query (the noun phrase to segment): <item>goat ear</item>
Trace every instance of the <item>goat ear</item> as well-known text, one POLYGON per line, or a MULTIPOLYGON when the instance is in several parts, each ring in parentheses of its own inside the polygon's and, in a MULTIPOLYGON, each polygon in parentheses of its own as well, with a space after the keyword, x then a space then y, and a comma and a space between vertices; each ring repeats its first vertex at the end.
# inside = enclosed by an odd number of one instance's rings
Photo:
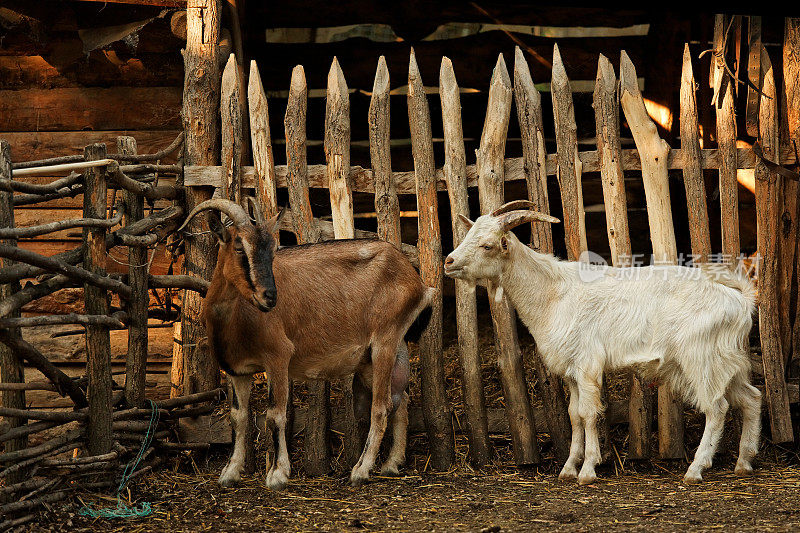
POLYGON ((464 224, 465 224, 468 229, 472 227, 475 223, 462 214, 459 214, 459 220, 464 224))
POLYGON ((227 243, 230 239, 230 234, 227 227, 223 223, 218 213, 213 211, 209 211, 207 216, 210 229, 220 242, 227 243))
POLYGON ((507 238, 504 234, 500 239, 500 245, 503 252, 507 252, 508 250, 508 243, 507 238))
POLYGON ((281 207, 276 215, 272 217, 265 222, 265 225, 269 233, 274 234, 279 230, 280 226, 280 222, 284 215, 286 211, 285 207, 281 207))

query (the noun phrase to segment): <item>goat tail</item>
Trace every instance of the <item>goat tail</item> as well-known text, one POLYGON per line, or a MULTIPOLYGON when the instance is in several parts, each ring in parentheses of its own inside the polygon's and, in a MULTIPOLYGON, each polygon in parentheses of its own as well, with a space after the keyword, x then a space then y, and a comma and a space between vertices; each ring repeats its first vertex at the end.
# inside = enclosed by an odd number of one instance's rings
POLYGON ((755 307, 757 293, 756 288, 751 279, 738 271, 731 271, 726 266, 710 270, 703 271, 711 281, 715 282, 738 291, 744 296, 748 303, 751 313, 754 311, 755 307))
POLYGON ((419 305, 417 315, 404 336, 405 341, 410 342, 418 342, 429 323, 432 316, 432 310, 431 305, 437 289, 428 286, 425 291, 424 295, 419 305))

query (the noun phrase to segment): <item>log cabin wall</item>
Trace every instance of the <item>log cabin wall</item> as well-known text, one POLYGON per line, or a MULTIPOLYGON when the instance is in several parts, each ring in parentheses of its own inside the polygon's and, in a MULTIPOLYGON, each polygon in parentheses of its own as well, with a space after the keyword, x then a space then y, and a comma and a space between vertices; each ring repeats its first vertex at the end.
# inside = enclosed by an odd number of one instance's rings
MULTIPOLYGON (((115 152, 117 135, 135 136, 139 153, 152 153, 168 145, 181 132, 180 112, 183 83, 183 63, 180 51, 185 42, 171 30, 171 11, 162 6, 140 6, 111 3, 57 1, 25 2, 9 1, 0 10, 0 137, 10 142, 12 160, 16 162, 81 153, 84 146, 97 142, 106 143, 109 153, 115 152)), ((27 206, 17 206, 15 210, 17 225, 24 226, 80 217, 82 198, 78 196, 27 206)), ((56 254, 80 245, 81 230, 63 231, 20 241, 20 246, 46 255, 56 254)), ((111 272, 126 271, 127 255, 121 250, 113 250, 108 266, 111 272)), ((164 274, 168 269, 169 258, 161 247, 154 255, 152 273, 164 274)), ((34 183, 49 183, 54 177, 38 176, 24 179, 34 183)), ((51 303, 57 306, 71 304, 63 299, 51 303)), ((175 163, 174 155, 161 163, 175 163)), ((156 207, 170 204, 161 200, 156 207)))

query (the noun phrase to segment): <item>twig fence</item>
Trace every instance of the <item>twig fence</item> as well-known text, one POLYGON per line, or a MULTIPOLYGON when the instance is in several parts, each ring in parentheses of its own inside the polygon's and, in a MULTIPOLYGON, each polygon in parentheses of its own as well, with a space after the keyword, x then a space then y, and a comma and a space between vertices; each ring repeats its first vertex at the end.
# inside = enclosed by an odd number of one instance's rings
MULTIPOLYGON (((183 288, 183 350, 173 363, 173 376, 183 380, 183 395, 159 403, 165 425, 156 429, 156 448, 207 448, 208 443, 176 443, 169 440, 175 419, 208 413, 212 407, 198 403, 219 398, 219 373, 203 344, 197 305, 214 265, 198 221, 186 237, 185 276, 149 276, 146 249, 170 237, 187 211, 217 188, 222 196, 239 202, 252 193, 267 217, 277 212, 277 188, 287 188, 291 210, 282 229, 293 231, 299 243, 374 235, 354 228, 353 191, 374 193, 379 238, 395 243, 418 268, 426 284, 438 289, 431 321, 420 342, 422 412, 434 469, 446 470, 454 460, 453 423, 446 396, 442 352, 442 244, 437 191, 448 190, 456 246, 465 235, 456 215, 468 215, 468 188, 476 185, 482 214, 503 203, 505 181, 526 180, 529 200, 548 213, 547 179, 555 174, 560 192, 568 258, 577 259, 587 248, 581 181, 584 173, 599 172, 602 183, 609 241, 614 264, 623 267, 632 255, 625 197, 624 171, 642 171, 654 256, 659 261, 676 262, 677 256, 667 171, 681 168, 686 190, 693 253, 708 259, 711 249, 703 169, 719 170, 724 253, 739 256, 736 169, 755 168, 758 249, 763 261, 759 279, 759 318, 766 397, 773 441, 793 441, 785 368, 792 350, 790 297, 795 248, 778 223, 788 213, 796 221, 792 200, 798 186, 769 162, 786 162, 778 136, 777 94, 769 58, 762 46, 758 135, 765 162, 751 149, 736 149, 731 81, 718 74, 718 149, 700 149, 691 57, 685 51, 681 89, 681 148, 671 148, 661 138, 646 111, 633 64, 622 52, 619 81, 609 60, 600 56, 594 102, 597 130, 597 150, 579 152, 570 86, 557 46, 554 51, 552 86, 557 151, 545 153, 541 101, 521 50, 515 51, 513 84, 501 55, 492 75, 486 118, 475 165, 467 165, 460 115, 459 90, 450 60, 443 58, 439 84, 445 145, 444 166, 435 167, 428 100, 412 50, 408 74, 408 104, 414 171, 392 171, 389 147, 389 74, 384 59, 379 59, 369 111, 371 170, 350 165, 350 114, 346 78, 335 59, 329 74, 325 129, 326 165, 307 165, 305 127, 307 88, 302 65, 293 70, 285 119, 287 166, 275 166, 265 95, 256 64, 252 63, 245 97, 241 66, 232 55, 221 77, 222 166, 197 154, 203 129, 214 132, 216 111, 202 115, 205 86, 195 86, 194 69, 205 68, 198 43, 215 43, 214 39, 198 38, 206 29, 188 28, 187 56, 186 139, 179 165, 160 165, 159 160, 180 147, 183 136, 159 154, 137 155, 133 138, 119 138, 117 154, 107 155, 105 145, 88 145, 83 155, 12 165, 7 143, 0 144, 0 328, 4 429, 0 494, 20 501, 0 506, 2 513, 24 513, 60 494, 67 495, 73 477, 114 468, 146 430, 145 379, 148 288, 183 288), (19 335, 20 328, 50 324, 80 324, 86 328, 87 377, 69 378, 19 335), (13 206, 80 194, 84 197, 84 218, 29 228, 14 228, 13 206), (86 314, 19 318, 21 306, 63 288, 84 286, 86 314), (66 228, 84 227, 83 246, 49 258, 17 248, 15 238, 66 228), (109 357, 109 329, 128 328, 129 344, 124 387, 113 383, 109 357), (54 390, 72 399, 75 410, 61 413, 25 409, 24 391, 54 390), (419 230, 416 247, 401 243, 398 194, 416 194, 419 230), (104 270, 109 248, 128 245, 129 274, 109 277, 104 270), (27 172, 53 173, 49 165, 70 165, 56 169, 82 171, 44 185, 30 185, 13 180, 27 172), (524 156, 504 158, 513 100, 516 105, 524 156), (313 217, 308 187, 329 189, 333 221, 313 217), (253 167, 242 166, 244 109, 248 108, 253 167), (27 448, 27 436, 62 425, 70 429, 38 446, 27 448), (636 142, 636 150, 621 149, 619 105, 636 142), (23 362, 40 370, 49 382, 23 383, 23 362), (122 190, 122 200, 110 217, 106 211, 110 188, 122 190), (144 215, 144 201, 173 200, 175 205, 144 215), (72 460, 49 458, 85 445, 89 456, 72 460), (154 173, 177 175, 176 185, 154 183, 154 173), (108 295, 119 294, 125 309, 109 309, 108 295), (38 282, 19 287, 20 280, 39 276, 38 282), (24 468, 32 480, 19 479, 24 468)), ((558 458, 567 455, 570 431, 563 386, 534 355, 535 374, 545 409, 535 414, 528 395, 513 309, 506 300, 491 300, 491 314, 515 460, 519 465, 539 462, 537 431, 549 432, 558 458)), ((472 463, 483 465, 491 458, 489 431, 496 423, 486 405, 478 349, 477 305, 474 288, 456 281, 456 311, 466 424, 472 463)), ((330 462, 328 439, 331 419, 328 384, 309 386, 309 403, 305 418, 305 466, 308 473, 327 473, 330 462)), ((653 401, 648 387, 632 376, 627 410, 615 405, 607 418, 627 418, 630 430, 629 458, 649 457, 653 401)), ((682 409, 667 389, 659 389, 657 406, 659 454, 665 458, 684 458, 682 409)), ((356 462, 360 445, 352 408, 352 391, 345 385, 345 413, 332 423, 344 433, 345 463, 356 462)), ((783 67, 797 74, 798 24, 787 21, 789 56, 783 67)), ((553 240, 549 226, 532 227, 531 245, 552 252, 553 240)), ((785 75, 787 98, 800 94, 795 75, 785 75)), ((789 124, 792 140, 800 123, 793 109, 789 124)))

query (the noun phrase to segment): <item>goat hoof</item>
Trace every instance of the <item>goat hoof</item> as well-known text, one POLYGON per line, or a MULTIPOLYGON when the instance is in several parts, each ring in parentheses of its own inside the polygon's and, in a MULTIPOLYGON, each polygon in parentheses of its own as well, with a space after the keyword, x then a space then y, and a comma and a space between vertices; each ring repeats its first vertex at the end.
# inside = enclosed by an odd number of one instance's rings
POLYGON ((693 473, 687 472, 682 480, 686 484, 697 484, 702 483, 703 479, 701 474, 697 473, 693 473))
POLYGON ((577 480, 579 485, 588 485, 593 483, 597 481, 597 475, 593 472, 589 474, 582 474, 578 476, 577 480))
POLYGON ((368 480, 369 476, 360 473, 355 471, 354 470, 350 477, 350 485, 353 487, 359 487, 365 483, 368 480))
POLYGON ((237 473, 230 472, 227 468, 220 476, 218 480, 219 484, 224 487, 229 488, 237 485, 240 480, 241 482, 241 476, 237 473))
POLYGON ((271 489, 278 491, 283 490, 287 486, 288 482, 288 477, 281 470, 277 469, 272 469, 267 475, 266 482, 266 486, 271 489))
POLYGON ((753 467, 749 463, 737 462, 734 472, 736 476, 751 476, 753 473, 753 467))
POLYGON ((400 476, 399 466, 395 464, 387 463, 382 466, 380 473, 383 476, 396 477, 400 476))
POLYGON ((573 467, 569 467, 565 466, 561 471, 559 475, 559 481, 571 481, 576 479, 578 474, 577 475, 577 470, 573 467))

